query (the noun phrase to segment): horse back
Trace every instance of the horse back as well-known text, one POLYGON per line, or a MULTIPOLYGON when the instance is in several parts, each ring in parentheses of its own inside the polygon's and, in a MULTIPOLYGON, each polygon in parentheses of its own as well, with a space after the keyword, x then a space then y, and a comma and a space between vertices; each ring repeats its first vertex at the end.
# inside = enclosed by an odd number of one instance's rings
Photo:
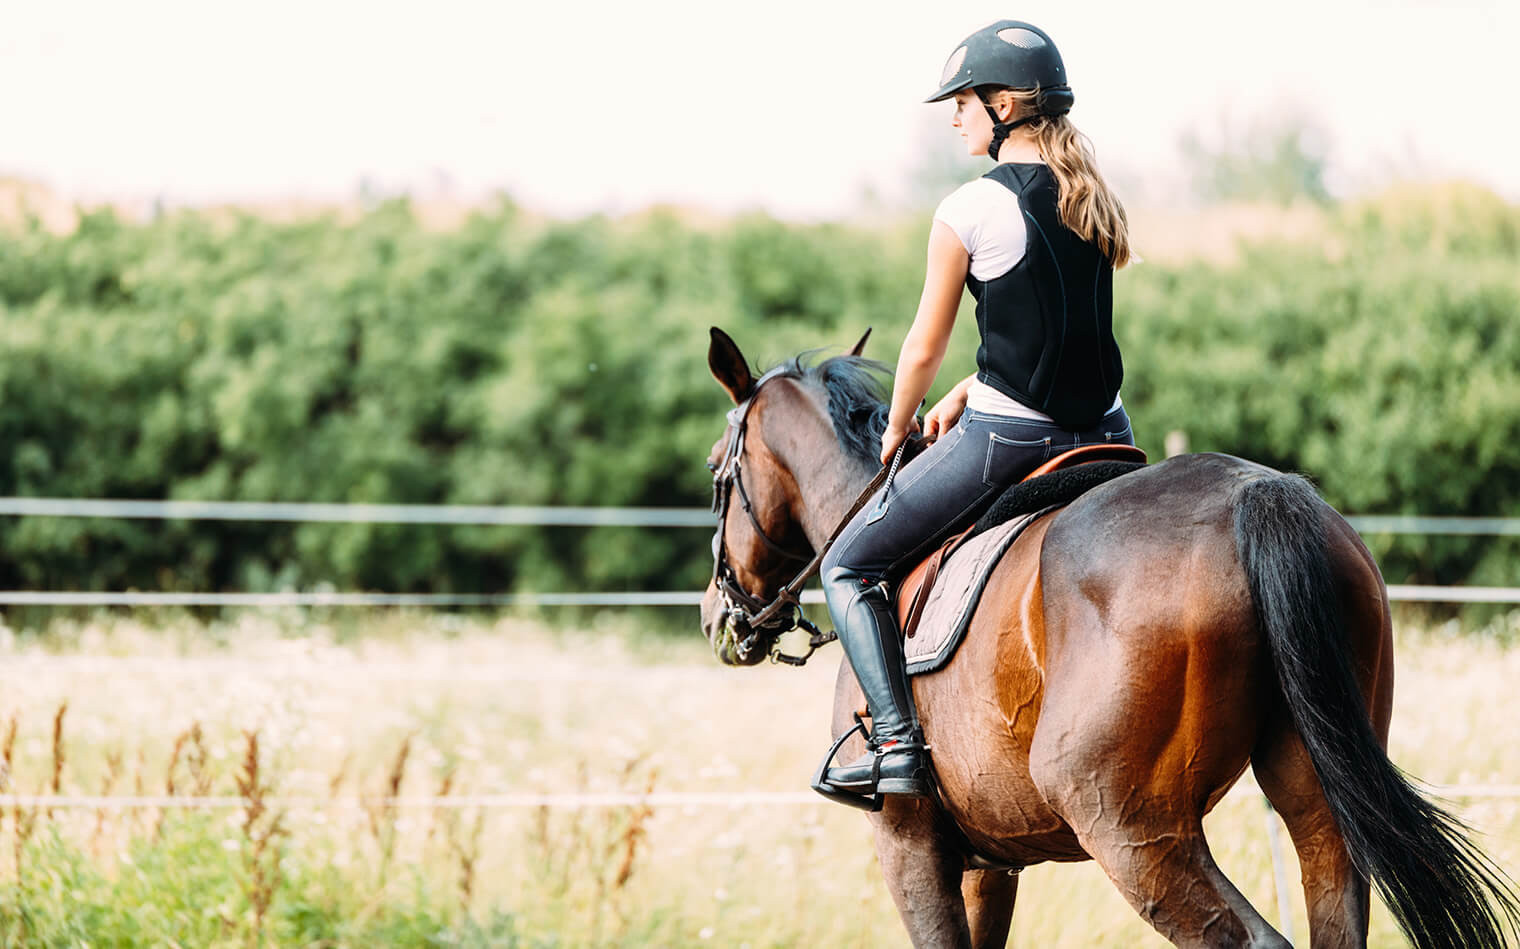
MULTIPOLYGON (((1113 648, 1144 651, 1157 646, 1177 647, 1251 624, 1251 597, 1236 553, 1233 529, 1234 498, 1239 486, 1272 470, 1230 456, 1202 453, 1169 459, 1088 492, 1055 516, 1040 551, 1040 579, 1047 594, 1045 618, 1053 633, 1048 660, 1059 666, 1113 648)), ((1238 642, 1248 631, 1231 636, 1238 642)))
MULTIPOLYGON (((1236 541, 1235 522, 1239 490, 1248 482, 1281 474, 1273 469, 1227 455, 1204 453, 1168 459, 1087 493, 1054 517, 1039 552, 1046 648, 1042 663, 1048 678, 1072 681, 1102 656, 1124 657, 1138 673, 1161 671, 1153 664, 1171 657, 1189 661, 1185 686, 1204 676, 1210 693, 1238 682, 1239 674, 1268 670, 1270 662, 1236 541)), ((1354 652, 1367 655, 1366 671, 1383 666, 1389 625, 1385 608, 1366 610, 1386 603, 1386 591, 1371 555, 1346 520, 1327 505, 1319 505, 1334 582, 1350 625, 1354 652)))

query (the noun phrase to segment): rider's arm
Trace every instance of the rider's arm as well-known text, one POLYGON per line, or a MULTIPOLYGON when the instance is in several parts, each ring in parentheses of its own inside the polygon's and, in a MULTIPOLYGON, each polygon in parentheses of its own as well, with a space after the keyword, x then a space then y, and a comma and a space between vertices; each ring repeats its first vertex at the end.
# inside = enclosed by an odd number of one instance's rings
POLYGON ((975 371, 959 382, 938 402, 924 416, 924 433, 926 437, 937 438, 954 426, 967 405, 970 385, 977 379, 975 371))
POLYGON ((952 398, 962 404, 966 402, 971 384, 976 381, 977 376, 977 372, 973 372, 957 383, 946 395, 947 400, 952 398))
POLYGON ((901 348, 896 372, 888 427, 883 439, 883 458, 888 459, 916 422, 915 413, 932 383, 947 349, 969 265, 969 255, 954 231, 942 221, 934 220, 929 238, 926 278, 916 316, 901 348))

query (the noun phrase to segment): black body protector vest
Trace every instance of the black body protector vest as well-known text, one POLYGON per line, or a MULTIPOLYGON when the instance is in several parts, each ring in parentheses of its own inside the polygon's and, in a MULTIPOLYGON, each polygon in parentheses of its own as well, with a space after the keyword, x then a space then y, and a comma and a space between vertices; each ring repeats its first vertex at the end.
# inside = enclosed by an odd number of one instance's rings
POLYGON ((1018 194, 1027 234, 1024 257, 1005 274, 985 282, 967 274, 966 285, 977 302, 976 315, 981 342, 977 355, 978 379, 1011 397, 1046 414, 1068 431, 1093 428, 1113 403, 1122 379, 1122 360, 1112 332, 1112 266, 1095 244, 1082 239, 1059 221, 1058 184, 1046 165, 1035 163, 1003 163, 984 175, 1018 194))

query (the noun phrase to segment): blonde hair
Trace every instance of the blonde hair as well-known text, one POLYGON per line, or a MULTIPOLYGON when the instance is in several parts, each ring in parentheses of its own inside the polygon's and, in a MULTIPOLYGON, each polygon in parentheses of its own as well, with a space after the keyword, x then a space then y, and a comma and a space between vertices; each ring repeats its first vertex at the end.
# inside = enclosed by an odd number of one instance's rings
MULTIPOLYGON (((1059 194, 1058 209, 1061 222, 1076 234, 1095 244, 1117 270, 1131 260, 1127 218, 1122 204, 1098 171, 1090 140, 1071 123, 1065 115, 1039 117, 1019 128, 1032 136, 1057 181, 1059 194)), ((1012 89, 1007 87, 987 90, 994 106, 1005 96, 1013 100, 1016 119, 1036 114, 1039 89, 1012 89)))

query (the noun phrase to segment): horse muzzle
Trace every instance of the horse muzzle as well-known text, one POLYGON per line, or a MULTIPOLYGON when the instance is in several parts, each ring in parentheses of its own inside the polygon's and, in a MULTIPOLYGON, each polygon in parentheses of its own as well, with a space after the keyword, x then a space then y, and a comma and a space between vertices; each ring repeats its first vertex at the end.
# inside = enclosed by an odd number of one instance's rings
POLYGON ((752 666, 763 662, 769 655, 776 636, 768 631, 753 629, 734 613, 724 615, 721 627, 710 637, 714 653, 718 659, 726 665, 735 666, 752 666))

